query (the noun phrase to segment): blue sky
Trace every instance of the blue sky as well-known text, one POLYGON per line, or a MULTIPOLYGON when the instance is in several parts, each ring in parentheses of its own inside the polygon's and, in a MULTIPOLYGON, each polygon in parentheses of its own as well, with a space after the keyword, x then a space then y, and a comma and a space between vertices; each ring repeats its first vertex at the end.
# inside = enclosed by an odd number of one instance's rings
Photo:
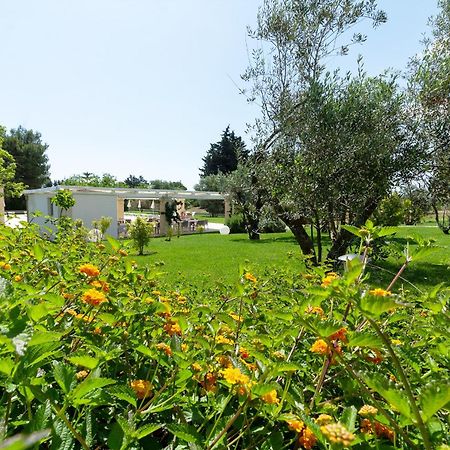
MULTIPOLYGON (((2 56, 0 72, 0 123, 10 129, 21 125, 41 132, 44 141, 50 145, 48 152, 53 180, 81 172, 110 173, 123 180, 131 173, 149 179, 181 180, 189 189, 198 181, 199 168, 211 142, 216 142, 228 124, 246 140, 245 128, 259 112, 239 94, 236 84, 243 87, 240 77, 248 63, 248 47, 252 43, 247 37, 246 26, 254 24, 260 0, 0 0, 0 41, 2 56)), ((357 54, 363 55, 367 72, 374 76, 389 67, 403 71, 409 58, 421 49, 420 41, 427 28, 428 17, 437 12, 435 0, 378 0, 379 7, 388 13, 388 23, 376 29, 364 27, 369 40, 342 58, 334 58, 331 64, 346 70, 354 70, 357 54)))

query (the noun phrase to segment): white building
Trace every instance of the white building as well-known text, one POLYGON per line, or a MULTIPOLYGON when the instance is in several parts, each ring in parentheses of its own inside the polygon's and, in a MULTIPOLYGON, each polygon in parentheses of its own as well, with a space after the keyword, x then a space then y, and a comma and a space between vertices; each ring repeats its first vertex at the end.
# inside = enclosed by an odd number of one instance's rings
POLYGON ((124 212, 125 201, 136 199, 141 200, 154 200, 159 202, 160 226, 160 234, 164 234, 167 230, 167 222, 165 218, 165 205, 167 201, 189 199, 225 201, 225 217, 229 215, 230 208, 228 202, 223 194, 216 192, 211 192, 176 190, 136 189, 71 186, 56 186, 45 188, 24 191, 27 203, 27 213, 28 221, 32 220, 43 228, 48 227, 53 228, 49 222, 48 218, 56 218, 60 216, 60 209, 50 201, 59 190, 70 190, 76 203, 70 210, 63 213, 74 220, 81 219, 84 225, 89 228, 94 220, 98 220, 103 216, 113 218, 112 223, 107 233, 115 237, 119 237, 119 225, 125 221, 124 212), (37 217, 34 215, 38 211, 43 214, 37 217))

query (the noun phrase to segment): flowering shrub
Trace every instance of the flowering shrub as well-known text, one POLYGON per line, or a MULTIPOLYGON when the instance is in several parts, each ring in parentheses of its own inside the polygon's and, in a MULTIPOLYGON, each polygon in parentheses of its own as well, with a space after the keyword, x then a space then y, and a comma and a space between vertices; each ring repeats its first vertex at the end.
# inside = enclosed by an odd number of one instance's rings
POLYGON ((448 410, 450 391, 448 380, 448 289, 440 286, 415 298, 409 293, 369 286, 364 282, 364 261, 349 265, 343 274, 331 273, 324 267, 308 268, 305 261, 303 274, 281 269, 256 274, 246 269, 235 288, 217 288, 199 293, 194 286, 179 290, 158 284, 156 268, 136 265, 117 241, 111 239, 107 247, 101 243, 86 243, 79 233, 67 233, 64 246, 42 239, 32 225, 21 229, 0 229, 0 432, 4 440, 19 434, 42 448, 193 449, 371 448, 431 449, 443 446, 449 433, 448 410))

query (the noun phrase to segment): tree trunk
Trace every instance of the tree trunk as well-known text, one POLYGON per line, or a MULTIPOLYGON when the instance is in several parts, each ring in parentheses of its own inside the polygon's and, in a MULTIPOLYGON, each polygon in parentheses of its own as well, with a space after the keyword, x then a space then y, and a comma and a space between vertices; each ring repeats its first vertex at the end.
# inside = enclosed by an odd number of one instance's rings
POLYGON ((305 223, 306 223, 304 218, 293 218, 287 213, 280 208, 276 208, 277 215, 289 228, 292 232, 304 255, 308 255, 312 256, 312 260, 313 264, 317 265, 317 259, 312 239, 311 238, 306 231, 304 227, 305 223))
MULTIPOLYGON (((332 260, 337 260, 338 257, 346 253, 351 241, 354 237, 354 235, 346 230, 341 228, 332 245, 327 255, 327 259, 332 260)), ((375 199, 369 199, 366 203, 365 207, 363 211, 359 216, 355 218, 353 225, 357 227, 361 227, 371 216, 377 207, 379 202, 375 199)))

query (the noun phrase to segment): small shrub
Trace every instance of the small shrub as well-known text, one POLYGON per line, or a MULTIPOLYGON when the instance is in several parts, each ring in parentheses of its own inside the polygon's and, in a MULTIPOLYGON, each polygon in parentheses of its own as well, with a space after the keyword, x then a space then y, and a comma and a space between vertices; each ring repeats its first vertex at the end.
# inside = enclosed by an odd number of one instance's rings
POLYGON ((230 228, 230 232, 231 234, 244 233, 246 232, 245 224, 243 218, 244 217, 240 214, 234 214, 225 220, 225 224, 230 228))
POLYGON ((143 218, 138 217, 129 227, 129 235, 133 242, 134 247, 138 250, 138 255, 143 255, 144 249, 146 245, 148 245, 153 234, 153 224, 146 222, 143 218))

